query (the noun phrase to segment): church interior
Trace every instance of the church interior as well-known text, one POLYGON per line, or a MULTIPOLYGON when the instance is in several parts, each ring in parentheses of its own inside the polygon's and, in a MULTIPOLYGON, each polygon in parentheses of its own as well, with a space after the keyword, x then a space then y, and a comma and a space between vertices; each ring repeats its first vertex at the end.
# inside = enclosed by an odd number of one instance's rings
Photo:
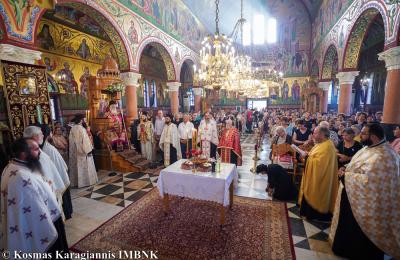
POLYGON ((56 259, 58 252, 68 259, 400 259, 400 104, 400 1, 393 0, 1 0, 0 5, 0 200, 0 252, 5 259, 56 259))

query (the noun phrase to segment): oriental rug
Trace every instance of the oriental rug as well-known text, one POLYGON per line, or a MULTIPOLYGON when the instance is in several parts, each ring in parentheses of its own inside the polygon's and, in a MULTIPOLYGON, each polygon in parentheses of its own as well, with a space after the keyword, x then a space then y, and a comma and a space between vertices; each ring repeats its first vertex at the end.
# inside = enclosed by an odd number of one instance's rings
POLYGON ((218 204, 178 197, 170 196, 170 207, 172 212, 166 216, 163 212, 163 202, 160 197, 157 189, 154 189, 140 199, 126 208, 74 245, 71 250, 77 252, 90 252, 95 253, 106 252, 117 252, 121 250, 137 250, 146 251, 153 250, 159 259, 295 259, 294 251, 287 214, 286 204, 277 202, 235 196, 233 208, 226 211, 226 225, 221 229, 219 224, 220 208, 218 204))

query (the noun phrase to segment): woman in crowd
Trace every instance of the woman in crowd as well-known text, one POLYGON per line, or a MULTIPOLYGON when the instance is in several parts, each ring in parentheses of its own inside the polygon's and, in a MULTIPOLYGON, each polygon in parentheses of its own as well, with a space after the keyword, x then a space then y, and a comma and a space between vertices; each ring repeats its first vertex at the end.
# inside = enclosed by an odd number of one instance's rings
POLYGON ((400 125, 397 125, 394 131, 394 135, 396 139, 391 143, 391 145, 400 156, 400 125))
POLYGON ((343 141, 339 142, 338 147, 337 145, 338 164, 338 168, 340 168, 344 166, 351 161, 351 159, 362 147, 361 143, 358 142, 354 140, 355 133, 354 132, 352 128, 346 128, 342 131, 342 135, 343 141))
POLYGON ((302 145, 306 143, 310 140, 312 132, 306 127, 304 120, 299 120, 298 122, 298 126, 293 135, 293 137, 292 139, 294 144, 299 145, 297 146, 302 145))

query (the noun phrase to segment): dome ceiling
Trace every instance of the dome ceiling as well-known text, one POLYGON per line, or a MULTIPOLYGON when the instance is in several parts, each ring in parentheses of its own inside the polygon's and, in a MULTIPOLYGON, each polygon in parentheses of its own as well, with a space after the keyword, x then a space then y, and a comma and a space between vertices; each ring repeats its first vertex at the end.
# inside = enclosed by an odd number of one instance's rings
MULTIPOLYGON (((192 12, 204 25, 211 33, 215 31, 215 0, 182 0, 185 4, 192 12)), ((236 22, 240 17, 240 0, 220 0, 219 8, 220 12, 220 23, 219 21, 220 32, 229 35, 232 31, 236 22)), ((278 3, 273 3, 275 2, 283 3, 288 2, 288 8, 290 8, 291 0, 244 0, 244 18, 248 20, 253 15, 257 13, 261 13, 265 15, 275 16, 277 14, 270 14, 268 11, 268 6, 272 6, 278 3)), ((295 0, 301 3, 310 21, 314 21, 323 0, 295 0)))

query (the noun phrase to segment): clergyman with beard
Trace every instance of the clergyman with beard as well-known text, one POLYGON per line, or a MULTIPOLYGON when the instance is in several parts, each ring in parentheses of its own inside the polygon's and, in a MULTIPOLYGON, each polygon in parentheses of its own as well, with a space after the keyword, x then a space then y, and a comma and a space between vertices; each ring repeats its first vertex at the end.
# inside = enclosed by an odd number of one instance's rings
POLYGON ((332 251, 339 256, 352 259, 384 259, 384 253, 391 256, 395 259, 400 259, 400 169, 400 158, 391 146, 385 140, 383 127, 376 123, 370 123, 363 127, 361 133, 361 141, 366 146, 356 153, 348 165, 339 169, 339 175, 344 177, 340 184, 335 210, 329 237, 329 241, 332 245, 332 251))
POLYGON ((2 177, 0 199, 1 210, 0 243, 0 251, 19 252, 50 253, 54 258, 56 251, 61 252, 68 253, 68 248, 63 221, 61 215, 61 210, 51 186, 41 171, 41 165, 39 161, 41 154, 38 143, 32 139, 21 138, 15 141, 12 146, 13 158, 2 173, 2 177))
POLYGON ((172 115, 168 114, 170 115, 165 116, 165 125, 162 132, 159 145, 161 150, 163 151, 164 157, 164 165, 167 166, 174 163, 178 160, 182 158, 181 150, 180 141, 178 130, 176 124, 172 123, 172 115))
MULTIPOLYGON (((54 163, 50 157, 44 151, 41 155, 39 160, 42 174, 44 175, 47 180, 51 181, 53 189, 55 193, 60 206, 62 205, 62 198, 69 185, 69 179, 68 175, 66 171, 59 171, 54 163)), ((25 138, 30 138, 36 141, 39 145, 43 144, 44 140, 44 136, 40 128, 36 126, 29 126, 24 129, 23 136, 25 138)), ((42 152, 42 150, 39 151, 42 152)))

